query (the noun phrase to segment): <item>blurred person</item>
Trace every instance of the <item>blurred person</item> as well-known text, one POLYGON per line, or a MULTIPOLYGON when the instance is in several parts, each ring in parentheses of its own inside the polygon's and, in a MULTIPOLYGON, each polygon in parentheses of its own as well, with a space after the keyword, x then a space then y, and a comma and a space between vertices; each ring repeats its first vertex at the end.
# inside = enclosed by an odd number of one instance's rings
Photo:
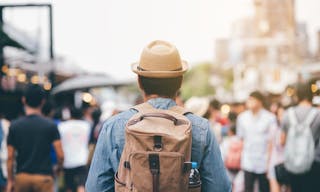
POLYGON ((186 110, 189 111, 198 116, 208 119, 210 123, 210 127, 213 131, 216 139, 219 144, 221 141, 221 125, 218 120, 218 117, 216 109, 211 109, 210 106, 210 101, 208 98, 202 97, 192 97, 186 101, 185 106, 186 110))
POLYGON ((237 119, 237 114, 235 112, 231 111, 228 113, 228 119, 230 123, 231 124, 235 124, 237 119))
POLYGON ((60 135, 56 125, 53 122, 46 118, 42 117, 41 110, 45 100, 45 94, 41 87, 38 85, 29 84, 26 89, 22 101, 24 105, 26 116, 13 121, 9 129, 8 142, 7 140, 8 148, 8 163, 7 161, 8 176, 7 191, 11 192, 13 188, 15 192, 31 191, 34 192, 51 192, 54 190, 52 166, 50 156, 50 147, 53 145, 58 158, 59 165, 62 165, 64 157, 60 139, 60 135), (14 162, 16 160, 16 175, 14 178, 14 162))
POLYGON ((94 121, 92 117, 92 113, 94 110, 95 109, 88 104, 84 104, 82 108, 83 119, 90 123, 91 127, 93 125, 94 121))
POLYGON ((102 123, 100 119, 102 114, 102 112, 100 108, 97 108, 93 110, 91 114, 93 122, 91 129, 90 138, 90 144, 96 144, 98 136, 99 133, 102 125, 101 125, 102 123))
POLYGON ((217 99, 213 99, 210 101, 209 108, 209 119, 213 119, 211 120, 218 122, 221 117, 221 113, 220 108, 221 108, 221 104, 217 99))
MULTIPOLYGON (((144 97, 144 102, 148 102, 154 108, 167 110, 176 105, 175 100, 177 93, 181 86, 184 72, 187 72, 187 64, 181 60, 178 52, 174 46, 167 42, 161 41, 154 41, 147 46, 142 53, 140 61, 132 65, 132 70, 138 74, 138 83, 144 97)), ((125 126, 129 119, 138 112, 134 109, 129 109, 109 119, 105 122, 98 141, 86 184, 86 190, 92 192, 98 192, 103 191, 107 192, 114 191, 114 174, 117 172, 125 141, 125 126)), ((185 115, 192 122, 192 145, 191 160, 199 163, 199 168, 202 183, 201 187, 203 192, 219 192, 223 191, 227 192, 231 192, 231 186, 224 167, 221 157, 220 150, 211 130, 210 125, 208 121, 191 113, 185 115)))
POLYGON ((6 167, 8 157, 7 152, 7 139, 9 130, 10 122, 0 114, 0 164, 1 162, 0 169, 0 191, 4 191, 6 186, 7 178, 7 165, 6 167))
POLYGON ((235 118, 235 120, 238 116, 240 114, 246 110, 246 104, 243 102, 235 102, 231 104, 231 110, 230 112, 234 114, 235 118))
POLYGON ((186 110, 191 112, 196 115, 207 119, 209 118, 209 109, 210 103, 208 98, 202 97, 192 97, 186 101, 185 106, 186 110))
POLYGON ((77 108, 73 107, 70 111, 71 111, 71 119, 60 123, 58 127, 61 136, 62 146, 64 151, 65 157, 63 165, 64 171, 64 179, 65 187, 67 192, 83 192, 85 191, 84 187, 87 174, 87 167, 86 167, 89 154, 89 140, 91 127, 89 123, 82 119, 83 115, 81 110, 77 108))
POLYGON ((270 111, 277 117, 277 126, 275 130, 271 133, 272 135, 272 145, 270 149, 270 159, 268 171, 268 176, 270 184, 270 191, 273 192, 281 192, 282 187, 280 183, 278 183, 276 176, 275 167, 280 164, 283 163, 284 159, 283 157, 284 149, 280 142, 281 131, 281 127, 280 125, 282 121, 284 109, 280 103, 272 103, 270 107, 270 111))
POLYGON ((224 138, 220 146, 222 158, 228 171, 228 174, 232 183, 237 175, 241 168, 241 156, 242 152, 243 144, 242 140, 236 135, 236 125, 232 124, 228 130, 228 132, 227 137, 224 138))
POLYGON ((271 146, 271 134, 277 125, 276 118, 273 114, 264 109, 263 104, 264 100, 264 96, 260 92, 256 91, 251 93, 247 101, 247 106, 248 110, 240 114, 237 120, 237 135, 244 140, 244 144, 241 162, 241 166, 244 171, 245 181, 245 192, 254 192, 254 184, 256 180, 258 180, 259 188, 260 192, 269 192, 269 183, 267 177, 267 173, 269 158, 270 156, 268 152, 271 146))
POLYGON ((92 113, 93 124, 91 128, 89 144, 89 152, 88 163, 87 161, 88 166, 90 166, 92 159, 95 147, 98 137, 98 136, 100 132, 102 127, 102 123, 101 118, 102 112, 100 108, 96 108, 92 113))
MULTIPOLYGON (((54 191, 57 192, 59 191, 59 179, 61 176, 61 172, 59 169, 59 167, 56 153, 53 145, 51 145, 50 152, 51 159, 53 172, 54 182, 54 191)), ((57 110, 54 110, 54 105, 52 101, 46 101, 42 108, 42 114, 46 117, 54 121, 54 123, 58 126, 60 122, 61 121, 57 121, 56 117, 55 117, 57 113, 57 110)))
MULTIPOLYGON (((320 176, 320 148, 319 144, 320 134, 320 114, 318 109, 312 107, 312 93, 309 85, 300 83, 297 87, 297 95, 298 103, 295 107, 290 108, 284 113, 282 125, 282 132, 280 140, 282 145, 285 145, 285 153, 289 144, 288 140, 288 134, 291 129, 295 128, 293 124, 293 118, 299 123, 303 122, 306 124, 310 123, 309 127, 312 135, 313 140, 315 143, 314 160, 312 165, 309 171, 299 174, 291 172, 291 177, 290 179, 292 192, 305 192, 314 191, 320 188, 319 180, 320 176), (294 117, 290 116, 290 110, 292 110, 294 117), (310 117, 313 111, 314 113, 313 118, 310 117)), ((298 150, 301 145, 299 146, 293 146, 298 150)), ((307 126, 302 128, 308 128, 307 126)), ((306 148, 301 150, 307 150, 306 148)))
POLYGON ((223 119, 221 118, 221 114, 220 107, 221 109, 221 104, 218 100, 214 99, 210 101, 209 108, 209 112, 208 117, 209 115, 209 120, 213 129, 218 142, 219 143, 221 143, 222 139, 222 125, 223 119))

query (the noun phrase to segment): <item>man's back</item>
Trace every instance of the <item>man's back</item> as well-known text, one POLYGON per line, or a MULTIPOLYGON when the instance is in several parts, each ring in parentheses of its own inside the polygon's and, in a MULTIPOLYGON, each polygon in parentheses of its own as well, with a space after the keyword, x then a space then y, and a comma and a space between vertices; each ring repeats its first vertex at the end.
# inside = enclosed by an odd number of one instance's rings
MULTIPOLYGON (((137 111, 131 109, 110 119, 105 123, 99 138, 90 170, 86 186, 87 191, 114 191, 114 175, 118 168, 120 156, 123 150, 125 139, 124 135, 125 133, 125 126, 127 122, 137 111)), ((231 187, 225 171, 218 145, 213 135, 208 121, 192 114, 186 114, 187 118, 192 122, 192 161, 198 162, 202 180, 202 191, 231 191, 231 187)), ((153 107, 161 109, 168 109, 176 104, 172 99, 156 98, 158 99, 152 99, 148 101, 153 107)))
POLYGON ((17 153, 17 173, 21 173, 42 174, 48 175, 52 174, 50 155, 50 147, 52 143, 60 138, 58 130, 55 124, 49 120, 45 118, 38 115, 28 115, 30 116, 23 117, 13 122, 9 130, 8 144, 12 146, 16 149, 17 153))
POLYGON ((61 139, 64 152, 65 156, 64 163, 64 167, 67 168, 72 168, 80 166, 86 165, 88 157, 89 150, 88 149, 88 145, 90 133, 90 125, 87 121, 81 120, 69 120, 59 124, 59 131, 61 135, 61 139))

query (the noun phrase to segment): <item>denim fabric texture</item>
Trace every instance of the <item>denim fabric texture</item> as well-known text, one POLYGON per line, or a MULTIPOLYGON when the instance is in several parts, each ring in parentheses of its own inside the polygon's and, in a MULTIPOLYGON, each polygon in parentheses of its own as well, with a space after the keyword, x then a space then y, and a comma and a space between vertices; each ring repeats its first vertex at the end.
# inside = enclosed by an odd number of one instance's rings
MULTIPOLYGON (((104 124, 98 140, 87 180, 86 185, 86 191, 91 192, 110 192, 114 191, 114 175, 117 170, 125 141, 125 126, 128 121, 137 111, 133 109, 130 109, 108 119, 104 124)), ((192 161, 198 162, 200 174, 201 174, 202 188, 202 192, 231 192, 231 184, 227 175, 221 156, 220 150, 213 133, 208 120, 189 113, 185 116, 192 122, 192 161)), ((173 100, 166 98, 157 98, 147 101, 154 107, 160 109, 168 109, 177 104, 173 100)))

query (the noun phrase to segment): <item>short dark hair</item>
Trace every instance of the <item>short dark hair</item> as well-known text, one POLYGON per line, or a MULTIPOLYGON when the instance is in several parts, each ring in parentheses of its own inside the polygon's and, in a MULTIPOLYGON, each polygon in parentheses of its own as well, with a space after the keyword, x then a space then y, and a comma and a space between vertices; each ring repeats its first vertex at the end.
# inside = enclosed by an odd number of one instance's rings
POLYGON ((46 104, 45 102, 42 108, 42 112, 44 116, 49 116, 50 114, 53 110, 53 103, 51 101, 47 101, 46 104))
POLYGON ((265 103, 265 99, 264 95, 260 92, 259 91, 255 91, 251 93, 250 96, 251 97, 252 97, 258 100, 263 104, 265 103))
POLYGON ((229 130, 234 134, 236 134, 237 133, 236 124, 234 123, 230 125, 229 130))
POLYGON ((212 99, 210 102, 210 106, 214 109, 216 110, 220 110, 221 104, 217 99, 212 99))
POLYGON ((173 97, 175 97, 181 86, 183 77, 182 76, 171 78, 153 78, 145 77, 138 75, 140 76, 138 76, 141 87, 145 93, 145 94, 149 95, 156 94, 160 96, 173 97))
POLYGON ((26 105, 31 106, 29 107, 35 108, 40 107, 42 103, 45 98, 45 93, 41 86, 36 84, 28 84, 24 92, 25 102, 26 100, 26 105))
POLYGON ((311 102, 313 98, 313 96, 310 85, 309 83, 299 83, 297 86, 297 87, 296 91, 297 90, 296 94, 297 96, 298 102, 300 102, 304 100, 307 100, 311 102))
POLYGON ((70 110, 71 117, 75 119, 81 119, 83 115, 83 113, 81 109, 76 107, 72 107, 70 110))

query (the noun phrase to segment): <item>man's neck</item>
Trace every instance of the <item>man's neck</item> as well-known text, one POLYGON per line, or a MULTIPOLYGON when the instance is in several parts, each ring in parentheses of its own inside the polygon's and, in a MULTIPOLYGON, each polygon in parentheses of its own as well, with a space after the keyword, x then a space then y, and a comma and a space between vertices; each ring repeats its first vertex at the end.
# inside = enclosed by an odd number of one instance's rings
POLYGON ((251 111, 253 115, 257 115, 262 109, 263 108, 258 108, 256 109, 252 109, 251 111))
POLYGON ((312 105, 313 104, 309 101, 307 100, 303 100, 301 101, 300 101, 298 105, 301 106, 311 107, 312 105))
POLYGON ((157 94, 153 94, 151 95, 144 95, 144 102, 146 102, 151 99, 162 98, 166 98, 175 100, 175 98, 168 97, 164 96, 156 95, 157 94))
POLYGON ((27 116, 32 115, 41 115, 41 108, 40 107, 38 108, 34 108, 27 106, 25 106, 25 112, 27 116))

